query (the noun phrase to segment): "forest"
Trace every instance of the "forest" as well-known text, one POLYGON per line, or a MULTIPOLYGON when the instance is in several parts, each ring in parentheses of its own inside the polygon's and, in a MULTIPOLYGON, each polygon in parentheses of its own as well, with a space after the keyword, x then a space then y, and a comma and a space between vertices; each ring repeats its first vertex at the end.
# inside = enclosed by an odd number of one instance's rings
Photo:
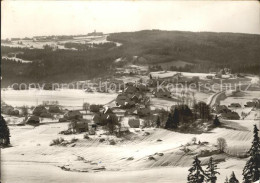
MULTIPOLYGON (((125 55, 132 56, 136 55, 141 56, 147 59, 149 63, 156 64, 178 60, 193 63, 193 66, 188 66, 182 71, 195 72, 208 72, 212 68, 222 68, 226 67, 230 68, 235 72, 246 72, 254 74, 260 74, 260 51, 259 53, 260 45, 260 35, 232 33, 221 33, 199 32, 164 31, 156 30, 143 30, 145 31, 133 32, 113 33, 108 36, 108 40, 111 41, 122 43, 122 50, 125 55)), ((175 68, 170 69, 168 70, 177 69, 175 68)))
POLYGON ((94 48, 81 51, 82 50, 61 50, 63 49, 53 50, 48 48, 44 49, 13 48, 9 47, 2 46, 2 55, 6 55, 9 53, 17 52, 16 57, 21 59, 33 61, 31 64, 25 64, 7 59, 2 58, 2 74, 3 78, 2 82, 2 86, 10 84, 14 82, 69 82, 81 79, 85 79, 96 77, 107 74, 112 62, 116 59, 121 56, 120 48, 115 47, 111 49, 111 45, 104 45, 94 48))
POLYGON ((190 72, 209 72, 213 69, 226 67, 231 68, 232 72, 238 72, 254 74, 259 74, 260 66, 260 54, 259 50, 260 40, 260 35, 238 34, 230 33, 186 32, 172 31, 146 30, 145 31, 116 33, 110 34, 107 39, 111 43, 105 43, 88 45, 67 43, 65 46, 69 48, 76 48, 76 50, 70 50, 58 49, 54 50, 47 46, 42 49, 36 49, 13 47, 1 46, 1 52, 2 56, 17 52, 16 57, 33 62, 30 64, 24 64, 2 58, 2 86, 6 86, 14 82, 69 82, 81 79, 85 80, 108 74, 111 69, 114 60, 121 57, 130 58, 134 56, 142 57, 146 59, 148 65, 177 60, 182 60, 194 64, 181 68, 170 67, 169 70, 176 70, 190 72), (123 43, 118 48, 114 42, 123 43))

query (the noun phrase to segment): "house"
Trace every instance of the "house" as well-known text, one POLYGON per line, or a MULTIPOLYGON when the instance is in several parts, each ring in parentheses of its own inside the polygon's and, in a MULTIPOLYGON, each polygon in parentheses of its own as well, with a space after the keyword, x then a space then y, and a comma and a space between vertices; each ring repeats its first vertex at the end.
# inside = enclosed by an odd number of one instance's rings
POLYGON ((125 89, 124 92, 127 94, 134 94, 138 91, 137 87, 136 87, 132 85, 128 85, 125 89))
POLYGON ((84 119, 79 120, 81 121, 74 121, 69 124, 69 130, 74 131, 72 132, 80 133, 88 131, 88 127, 89 127, 90 120, 84 119))
POLYGON ((138 84, 138 86, 137 87, 139 91, 144 92, 149 91, 149 88, 144 84, 138 84))
POLYGON ((41 123, 40 122, 40 120, 38 116, 31 116, 26 120, 26 124, 32 124, 33 125, 41 123))
POLYGON ((36 106, 33 111, 33 115, 37 116, 41 116, 41 114, 46 113, 48 113, 48 110, 44 107, 46 106, 40 105, 38 106, 36 106))
POLYGON ((116 115, 112 110, 112 109, 107 107, 101 112, 99 112, 95 113, 92 119, 95 124, 100 125, 106 125, 108 122, 108 120, 112 120, 114 123, 118 123, 118 119, 116 115))
POLYGON ((136 96, 138 95, 134 95, 130 100, 135 102, 136 103, 140 102, 139 101, 139 97, 136 96))
POLYGON ((240 116, 238 115, 239 114, 233 111, 228 111, 230 112, 222 113, 221 112, 220 117, 224 119, 233 120, 239 120, 240 118, 240 116))
POLYGON ((93 93, 94 92, 92 88, 90 88, 90 87, 86 89, 85 92, 93 93))
POLYGON ((155 97, 160 98, 171 98, 171 92, 166 89, 155 89, 152 93, 155 97))
POLYGON ((143 106, 141 106, 137 108, 137 115, 140 116, 146 116, 150 115, 151 111, 150 108, 143 106))
POLYGON ((88 125, 88 129, 89 135, 95 135, 96 133, 97 125, 94 123, 89 123, 88 125))
POLYGON ((78 111, 73 111, 72 110, 68 111, 68 112, 64 114, 64 118, 67 120, 79 120, 83 118, 83 115, 78 111))
POLYGON ((206 78, 209 79, 213 79, 213 76, 211 75, 207 75, 206 78))
POLYGON ((43 89, 46 90, 53 90, 53 85, 50 83, 45 83, 47 84, 43 84, 43 89))
POLYGON ((140 126, 140 120, 139 119, 131 118, 128 120, 128 125, 132 128, 139 128, 140 126))
POLYGON ((238 103, 232 103, 227 107, 240 108, 242 106, 238 103))
POLYGON ((243 106, 248 107, 260 108, 260 99, 255 98, 254 100, 253 98, 253 100, 246 103, 247 104, 243 106))
POLYGON ((125 93, 121 93, 120 95, 119 93, 116 99, 116 102, 117 106, 124 106, 127 101, 128 103, 129 99, 125 93))
POLYGON ((139 100, 137 96, 135 95, 134 95, 131 97, 126 94, 127 93, 121 93, 123 94, 119 94, 116 99, 116 105, 119 106, 123 107, 126 106, 131 107, 135 105, 139 100))
POLYGON ((91 106, 90 104, 89 110, 90 108, 90 112, 99 112, 101 107, 103 106, 100 105, 92 104, 91 106))
POLYGON ((232 111, 229 109, 228 108, 228 107, 224 105, 215 105, 215 107, 214 105, 212 109, 218 114, 225 113, 232 111))
POLYGON ((99 125, 100 124, 102 123, 102 118, 100 117, 102 117, 100 112, 96 113, 95 113, 92 118, 92 119, 94 123, 99 125))
POLYGON ((221 73, 217 73, 215 76, 215 78, 217 78, 221 79, 222 78, 222 74, 221 73))

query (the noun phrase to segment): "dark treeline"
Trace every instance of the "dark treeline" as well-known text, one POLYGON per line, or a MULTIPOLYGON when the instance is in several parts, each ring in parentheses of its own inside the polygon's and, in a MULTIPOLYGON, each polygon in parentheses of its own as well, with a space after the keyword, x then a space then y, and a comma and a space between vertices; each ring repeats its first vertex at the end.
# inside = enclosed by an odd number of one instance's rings
POLYGON ((95 48, 98 49, 109 49, 117 46, 116 45, 116 44, 112 42, 98 43, 100 44, 94 43, 84 43, 86 44, 80 43, 70 42, 66 42, 64 45, 65 48, 74 48, 78 50, 83 51, 95 48))
POLYGON ((260 61, 260 36, 258 35, 223 33, 216 33, 202 32, 198 33, 192 32, 187 32, 173 31, 145 30, 143 31, 136 32, 114 33, 109 35, 108 40, 122 43, 124 54, 133 56, 136 55, 144 57, 152 64, 157 64, 166 62, 167 61, 182 60, 195 64, 192 66, 188 66, 182 71, 197 72, 208 72, 210 68, 215 68, 216 66, 220 68, 224 67, 227 65, 235 72, 246 72, 254 74, 259 73, 260 67, 259 59, 260 61))
POLYGON ((213 128, 221 125, 217 117, 213 120, 213 115, 212 117, 210 106, 203 102, 199 102, 199 103, 194 104, 193 109, 189 108, 189 106, 184 104, 180 104, 178 105, 172 106, 170 111, 159 111, 159 114, 156 122, 157 126, 158 127, 162 127, 166 129, 173 130, 175 130, 183 132, 196 132, 201 126, 204 122, 208 123, 210 128, 213 128))
POLYGON ((23 64, 2 59, 2 73, 3 79, 2 83, 8 83, 8 81, 13 81, 16 79, 23 82, 28 81, 45 81, 49 79, 50 81, 61 82, 72 81, 78 79, 83 79, 99 76, 108 72, 111 65, 114 60, 121 56, 120 53, 121 53, 120 48, 116 47, 113 49, 102 48, 96 49, 90 49, 86 51, 67 50, 63 50, 39 49, 18 48, 2 47, 2 55, 7 54, 11 52, 23 52, 16 55, 16 57, 26 60, 34 61, 30 64, 23 64))

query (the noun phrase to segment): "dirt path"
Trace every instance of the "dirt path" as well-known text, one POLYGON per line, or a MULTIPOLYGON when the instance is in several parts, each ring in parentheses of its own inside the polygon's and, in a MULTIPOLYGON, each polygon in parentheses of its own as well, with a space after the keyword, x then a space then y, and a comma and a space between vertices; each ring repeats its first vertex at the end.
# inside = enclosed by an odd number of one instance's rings
POLYGON ((219 103, 221 99, 220 96, 225 93, 225 91, 221 91, 219 92, 218 92, 210 96, 208 100, 207 104, 212 107, 213 106, 218 103, 219 103))

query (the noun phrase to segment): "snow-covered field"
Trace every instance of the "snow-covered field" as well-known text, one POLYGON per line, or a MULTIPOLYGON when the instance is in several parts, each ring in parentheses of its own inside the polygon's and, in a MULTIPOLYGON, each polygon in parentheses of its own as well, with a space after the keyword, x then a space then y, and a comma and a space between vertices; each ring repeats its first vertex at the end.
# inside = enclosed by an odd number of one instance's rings
MULTIPOLYGON (((41 125, 37 127, 25 126, 10 126, 12 147, 8 148, 2 150, 2 172, 3 182, 39 183, 42 182, 65 182, 70 180, 74 182, 103 182, 107 181, 120 182, 176 182, 185 183, 188 172, 188 170, 192 162, 192 155, 186 156, 179 155, 180 152, 179 147, 191 141, 192 137, 196 137, 199 141, 207 141, 213 148, 217 138, 222 137, 227 140, 228 147, 227 152, 232 155, 236 152, 243 152, 247 151, 251 144, 252 136, 252 126, 257 122, 253 120, 236 121, 231 121, 229 125, 234 129, 220 128, 215 129, 209 133, 200 134, 196 135, 192 134, 183 134, 162 129, 147 129, 136 131, 136 137, 130 140, 124 139, 113 146, 105 142, 101 143, 90 136, 93 140, 83 139, 83 134, 75 135, 59 135, 58 132, 67 128, 67 123, 60 123, 41 125), (61 136, 68 140, 74 137, 79 139, 75 146, 62 147, 58 146, 49 146, 51 140, 61 136), (92 166, 99 168, 104 166, 106 170, 98 172, 93 171, 85 172, 75 172, 84 170, 92 166), (58 167, 63 166, 68 167, 76 171, 65 171, 58 167), (153 155, 156 160, 148 160, 149 155, 153 155), (77 157, 82 157, 88 161, 82 162, 77 157), (163 156, 154 155, 156 153, 163 153, 163 156), (142 135, 146 132, 150 132, 148 136, 142 135), (130 156, 134 160, 127 160, 130 156), (158 139, 163 140, 158 143, 158 139)), ((237 176, 241 180, 242 169, 246 160, 225 156, 225 161, 218 164, 222 176, 218 176, 218 181, 222 183, 227 175, 228 177, 233 170, 237 176)), ((196 153, 199 149, 198 145, 189 147, 196 153)), ((100 135, 105 139, 112 138, 105 135, 100 135)), ((208 158, 201 158, 203 163, 208 158)))
POLYGON ((29 106, 35 106, 40 104, 44 101, 58 101, 58 103, 66 108, 77 109, 81 109, 84 102, 86 102, 90 104, 104 104, 108 103, 114 99, 115 99, 116 95, 116 93, 88 93, 82 90, 70 89, 66 89, 55 91, 57 90, 39 90, 34 89, 30 90, 2 90, 1 93, 2 101, 10 105, 20 107, 24 105, 29 106))
MULTIPOLYGON (((47 44, 50 45, 54 46, 58 46, 59 49, 66 49, 63 44, 67 42, 82 43, 82 44, 87 43, 94 43, 96 44, 110 42, 108 41, 107 40, 107 35, 103 35, 105 36, 91 36, 75 37, 72 39, 58 41, 54 40, 41 41, 25 40, 13 41, 10 43, 1 43, 2 46, 17 47, 22 47, 22 48, 26 47, 31 48, 31 47, 41 49, 43 49, 43 46, 47 44), (18 44, 18 42, 22 42, 24 44, 18 44)), ((121 46, 123 44, 115 42, 117 46, 121 46)))
MULTIPOLYGON (((221 175, 218 176, 218 182, 224 182, 226 176, 230 176, 231 172, 235 171, 237 178, 242 182, 242 172, 246 159, 237 158, 244 154, 250 147, 253 135, 252 128, 255 123, 259 126, 259 122, 249 116, 242 120, 238 120, 222 121, 224 125, 207 133, 197 134, 188 134, 153 128, 137 129, 131 129, 131 133, 121 138, 105 135, 100 132, 96 135, 92 136, 88 139, 83 138, 84 134, 68 135, 62 135, 58 132, 67 129, 68 123, 52 123, 44 122, 40 126, 34 127, 28 125, 24 126, 10 126, 11 138, 12 147, 2 149, 2 181, 8 183, 14 183, 73 182, 79 183, 84 182, 91 182, 95 183, 111 181, 112 182, 168 182, 185 183, 188 174, 188 170, 192 163, 194 156, 204 150, 214 150, 216 144, 217 138, 221 137, 226 139, 228 147, 225 154, 214 154, 213 157, 221 162, 218 165, 221 175), (79 140, 72 145, 65 146, 49 146, 50 142, 58 137, 62 137, 66 140, 70 140, 75 137, 79 140), (187 146, 191 151, 187 154, 182 151, 182 147, 190 143, 193 137, 197 137, 197 141, 208 142, 208 145, 191 145, 187 146), (116 145, 109 145, 110 138, 116 141, 116 145), (104 142, 99 141, 100 138, 105 138, 104 142), (148 159, 152 156, 155 159, 148 159)), ((2 91, 2 99, 8 104, 15 106, 20 106, 24 105, 33 106, 39 104, 43 101, 58 101, 60 105, 66 106, 72 106, 73 108, 82 107, 83 102, 99 104, 105 104, 114 100, 117 94, 91 93, 87 93, 83 91, 67 89, 69 90, 51 91, 29 90, 20 91, 8 90, 2 91)), ((175 102, 159 99, 152 98, 152 105, 165 106, 171 106, 175 102)), ((246 100, 256 96, 259 93, 249 92, 243 95, 246 100)), ((195 95, 206 99, 211 94, 202 94, 196 93, 195 95)), ((204 165, 210 156, 199 158, 204 165)), ((232 102, 236 102, 236 99, 240 100, 239 96, 232 97, 232 102)), ((228 103, 229 98, 220 102, 228 103)), ((250 115, 253 115, 259 111, 252 111, 250 115)))

